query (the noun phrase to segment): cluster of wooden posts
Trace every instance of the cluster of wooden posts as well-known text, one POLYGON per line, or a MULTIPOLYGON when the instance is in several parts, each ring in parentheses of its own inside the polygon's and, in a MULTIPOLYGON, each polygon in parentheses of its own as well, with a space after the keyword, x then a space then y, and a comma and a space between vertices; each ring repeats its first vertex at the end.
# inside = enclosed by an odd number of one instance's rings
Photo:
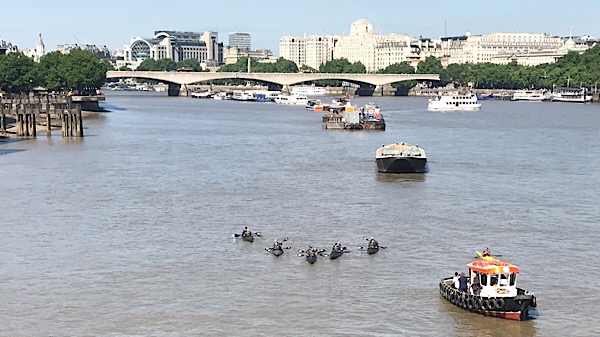
POLYGON ((13 95, 10 97, 0 98, 0 134, 6 133, 9 120, 15 124, 17 137, 37 137, 37 123, 45 118, 45 123, 47 136, 51 136, 52 121, 61 121, 62 137, 83 137, 83 126, 81 108, 79 104, 72 104, 71 97, 47 94, 37 95, 30 94, 28 95, 13 95))

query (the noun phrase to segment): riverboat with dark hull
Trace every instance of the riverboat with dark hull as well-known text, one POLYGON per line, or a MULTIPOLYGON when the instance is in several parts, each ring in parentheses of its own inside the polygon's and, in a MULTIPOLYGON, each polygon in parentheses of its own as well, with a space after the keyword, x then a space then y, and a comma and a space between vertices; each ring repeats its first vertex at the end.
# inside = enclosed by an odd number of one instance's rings
POLYGON ((425 151, 420 147, 405 143, 396 143, 392 144, 386 145, 376 150, 376 161, 379 173, 425 173, 427 170, 427 159, 425 151))
POLYGON ((470 276, 468 280, 470 286, 467 293, 461 293, 453 287, 453 278, 449 277, 441 280, 439 286, 440 294, 451 303, 465 310, 483 315, 521 321, 531 318, 529 310, 537 306, 537 301, 534 294, 516 286, 517 279, 520 269, 516 266, 506 262, 496 260, 494 261, 475 261, 467 265, 470 276))

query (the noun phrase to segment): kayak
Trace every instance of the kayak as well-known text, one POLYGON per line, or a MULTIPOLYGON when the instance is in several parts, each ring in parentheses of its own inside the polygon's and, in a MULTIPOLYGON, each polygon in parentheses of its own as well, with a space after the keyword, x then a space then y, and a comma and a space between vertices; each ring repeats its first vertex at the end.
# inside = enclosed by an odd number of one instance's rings
POLYGON ((254 237, 252 236, 242 236, 242 240, 245 241, 251 242, 251 244, 254 240, 254 237))
POLYGON ((379 251, 379 247, 371 247, 367 248, 367 253, 370 254, 374 254, 378 252, 379 251))
POLYGON ((282 255, 284 252, 282 248, 276 249, 272 249, 271 247, 271 250, 270 250, 273 255, 277 257, 282 255))
POLYGON ((311 264, 314 264, 317 260, 317 256, 315 255, 307 255, 306 257, 306 261, 311 264))
POLYGON ((499 261, 499 259, 497 259, 491 256, 483 256, 482 252, 476 251, 477 256, 483 260, 486 261, 499 261))
POLYGON ((342 250, 338 251, 334 251, 332 250, 330 254, 330 259, 332 260, 336 259, 344 254, 344 251, 342 250))

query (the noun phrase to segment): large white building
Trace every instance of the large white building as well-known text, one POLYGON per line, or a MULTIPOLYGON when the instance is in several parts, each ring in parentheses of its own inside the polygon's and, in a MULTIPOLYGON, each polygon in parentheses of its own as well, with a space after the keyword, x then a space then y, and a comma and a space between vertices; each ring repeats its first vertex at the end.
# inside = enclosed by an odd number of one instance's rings
POLYGON ((411 51, 411 42, 416 39, 404 34, 396 34, 382 35, 374 33, 371 23, 363 18, 352 23, 349 35, 337 36, 313 36, 303 37, 285 36, 280 39, 280 56, 294 62, 300 67, 304 65, 317 69, 323 64, 334 59, 346 58, 350 63, 361 62, 368 72, 379 70, 392 64, 407 61, 411 51))
POLYGON ((208 31, 203 33, 170 31, 156 31, 153 38, 143 38, 137 37, 132 39, 130 45, 124 46, 124 63, 134 69, 144 60, 148 58, 152 58, 156 60, 167 58, 177 62, 187 59, 193 59, 208 67, 223 64, 223 44, 218 42, 218 33, 208 31))
POLYGON ((489 63, 504 64, 514 61, 522 65, 533 66, 546 63, 552 63, 570 51, 583 52, 592 45, 592 38, 580 39, 581 43, 574 43, 572 39, 565 39, 545 33, 494 33, 487 35, 472 35, 468 33, 464 36, 452 37, 444 37, 438 40, 416 38, 403 34, 394 34, 382 35, 374 32, 370 21, 361 19, 352 23, 349 35, 337 36, 315 36, 301 37, 285 36, 280 39, 280 56, 296 63, 299 67, 305 65, 318 69, 320 65, 334 59, 346 58, 352 63, 360 61, 370 73, 387 67, 392 64, 408 61, 416 68, 418 63, 430 56, 438 57, 444 66, 455 63, 489 63))

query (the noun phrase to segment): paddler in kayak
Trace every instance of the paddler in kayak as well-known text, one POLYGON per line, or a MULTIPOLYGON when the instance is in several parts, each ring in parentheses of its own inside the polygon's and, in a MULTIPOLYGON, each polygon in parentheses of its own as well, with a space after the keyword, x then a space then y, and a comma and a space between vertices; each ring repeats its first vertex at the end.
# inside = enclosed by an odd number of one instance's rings
POLYGON ((342 251, 342 247, 340 243, 341 242, 337 242, 333 245, 332 250, 333 251, 342 251))
POLYGON ((242 234, 242 237, 247 237, 252 236, 252 233, 248 227, 244 227, 244 231, 243 229, 241 236, 242 234))
POLYGON ((379 246, 377 241, 372 237, 371 238, 369 242, 368 247, 369 248, 378 248, 379 246))
POLYGON ((491 256, 491 254, 487 246, 482 253, 482 256, 487 257, 491 256))
POLYGON ((281 244, 277 239, 274 239, 273 246, 272 250, 277 250, 282 249, 281 244))

